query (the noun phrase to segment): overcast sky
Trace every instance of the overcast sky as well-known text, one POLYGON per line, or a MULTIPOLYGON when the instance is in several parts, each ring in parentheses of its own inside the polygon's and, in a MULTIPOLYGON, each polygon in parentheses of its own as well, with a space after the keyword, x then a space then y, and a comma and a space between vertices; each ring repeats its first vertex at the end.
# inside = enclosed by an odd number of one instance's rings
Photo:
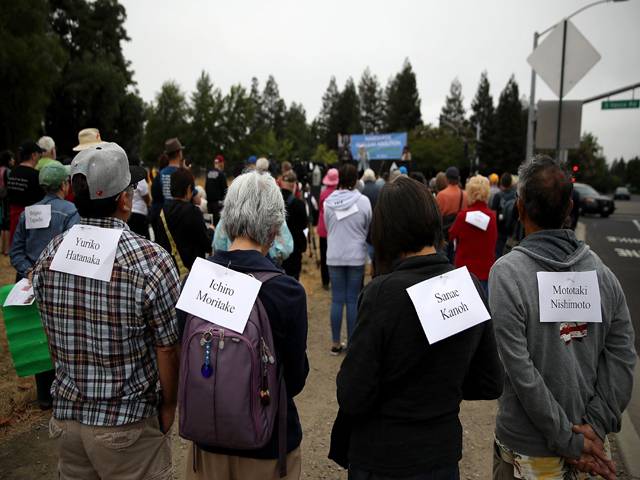
MULTIPOLYGON (((256 76, 263 86, 268 74, 274 74, 286 104, 299 101, 305 106, 309 122, 316 116, 331 75, 335 75, 341 89, 349 75, 357 82, 367 65, 383 84, 401 68, 404 58, 408 57, 417 76, 424 122, 436 123, 452 78, 458 77, 462 84, 467 110, 475 93, 481 72, 487 69, 495 104, 510 75, 514 73, 522 95, 529 96, 530 72, 526 59, 532 50, 533 32, 543 30, 590 2, 586 0, 466 0, 397 0, 393 1, 361 0, 232 0, 225 1, 197 0, 121 0, 127 10, 126 28, 131 39, 124 47, 125 56, 131 61, 141 95, 148 102, 154 98, 165 80, 175 80, 190 94, 201 71, 206 70, 224 93, 236 82, 249 87, 251 77, 256 76)), ((603 58, 568 95, 567 99, 583 99, 640 81, 640 0, 629 0, 624 3, 604 3, 577 15, 572 20, 603 58)), ((582 129, 597 135, 609 161, 622 155, 627 158, 640 154, 640 109, 602 111, 598 101, 583 107, 582 129)), ((555 99, 553 93, 538 76, 537 99, 555 99)), ((631 91, 614 98, 631 98, 631 91)), ((636 89, 635 98, 640 98, 640 89, 636 89)))

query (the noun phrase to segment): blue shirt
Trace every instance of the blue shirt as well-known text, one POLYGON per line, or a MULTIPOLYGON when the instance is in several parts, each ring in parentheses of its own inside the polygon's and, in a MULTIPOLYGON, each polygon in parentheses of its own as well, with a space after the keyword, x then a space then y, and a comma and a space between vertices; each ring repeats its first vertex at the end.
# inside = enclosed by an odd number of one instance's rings
POLYGON ((80 217, 74 204, 68 201, 61 199, 56 194, 48 194, 34 205, 51 205, 51 220, 48 228, 26 229, 25 218, 25 212, 21 213, 10 250, 10 261, 20 276, 25 277, 28 271, 32 268, 47 245, 53 238, 80 222, 80 217))

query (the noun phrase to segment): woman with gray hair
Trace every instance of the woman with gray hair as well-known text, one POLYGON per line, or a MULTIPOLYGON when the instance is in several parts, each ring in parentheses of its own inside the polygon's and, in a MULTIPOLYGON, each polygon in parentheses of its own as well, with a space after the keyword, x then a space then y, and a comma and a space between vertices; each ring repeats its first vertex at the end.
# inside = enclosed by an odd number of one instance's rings
MULTIPOLYGON (((299 479, 301 471, 301 456, 300 447, 302 431, 296 407, 293 398, 302 391, 309 369, 306 353, 307 323, 306 296, 304 288, 294 279, 284 274, 266 255, 285 219, 285 207, 282 195, 274 179, 267 173, 252 171, 237 177, 228 189, 221 216, 227 234, 232 243, 227 251, 216 251, 210 261, 239 272, 247 274, 258 272, 272 272, 280 274, 262 284, 258 296, 267 312, 274 339, 275 355, 283 369, 287 398, 280 401, 287 401, 286 449, 287 453, 287 479, 299 479)), ((186 471, 186 479, 225 479, 240 478, 249 480, 278 479, 279 432, 275 427, 272 437, 264 447, 254 450, 242 450, 197 444, 190 450, 186 471)))

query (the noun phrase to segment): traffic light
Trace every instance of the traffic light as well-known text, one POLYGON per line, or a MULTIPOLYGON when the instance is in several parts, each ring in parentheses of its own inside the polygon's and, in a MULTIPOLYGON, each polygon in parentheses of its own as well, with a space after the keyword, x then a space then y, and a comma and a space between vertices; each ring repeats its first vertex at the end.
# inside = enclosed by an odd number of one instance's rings
POLYGON ((576 172, 577 174, 579 170, 579 166, 574 164, 572 167, 572 170, 575 175, 576 172))

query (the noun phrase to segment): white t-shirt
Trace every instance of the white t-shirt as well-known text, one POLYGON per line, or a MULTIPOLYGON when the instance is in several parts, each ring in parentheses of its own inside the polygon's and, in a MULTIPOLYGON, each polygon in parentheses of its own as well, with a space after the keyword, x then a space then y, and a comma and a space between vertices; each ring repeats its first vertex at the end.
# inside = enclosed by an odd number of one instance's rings
POLYGON ((148 209, 147 205, 144 200, 143 197, 149 193, 149 188, 146 180, 140 180, 134 190, 132 206, 132 213, 142 214, 146 216, 148 213, 148 209))

